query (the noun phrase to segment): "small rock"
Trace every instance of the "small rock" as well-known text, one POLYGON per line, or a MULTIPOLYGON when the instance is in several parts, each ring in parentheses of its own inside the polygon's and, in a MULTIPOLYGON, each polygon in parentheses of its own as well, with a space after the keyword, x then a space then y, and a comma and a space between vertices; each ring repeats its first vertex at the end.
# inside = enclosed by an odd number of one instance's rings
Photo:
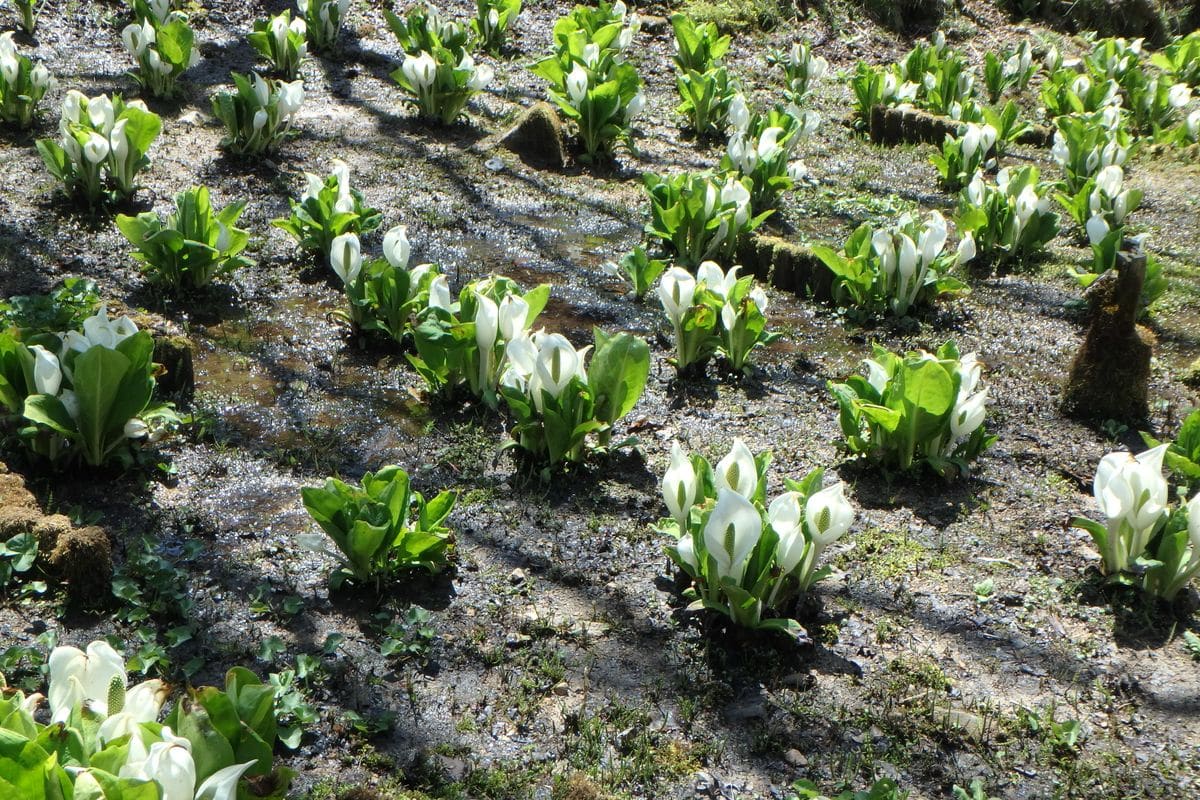
POLYGON ((639 15, 642 30, 648 33, 659 33, 667 30, 670 24, 668 19, 662 16, 645 14, 647 15, 639 15))
POLYGON ((1183 372, 1181 379, 1183 383, 1193 388, 1200 388, 1200 356, 1190 363, 1188 367, 1183 372))
POLYGON ((795 672, 787 675, 782 678, 782 684, 789 687, 799 689, 807 689, 812 687, 815 683, 815 679, 810 673, 804 672, 795 672))
POLYGON ((669 710, 664 713, 657 713, 648 725, 648 730, 655 732, 659 732, 670 729, 674 729, 677 727, 673 716, 669 710))
POLYGON ((593 620, 587 620, 578 623, 571 628, 571 634, 586 638, 599 638, 604 636, 610 631, 612 626, 604 622, 593 620))
POLYGON ((509 582, 513 585, 519 585, 525 583, 527 579, 527 576, 524 570, 520 568, 514 568, 509 576, 509 582))
POLYGON ((570 691, 569 684, 565 681, 561 681, 554 685, 551 690, 554 695, 562 697, 569 695, 570 691))
POLYGON ((755 696, 742 701, 735 702, 726 708, 726 716, 732 721, 739 721, 762 718, 767 715, 767 705, 761 697, 755 696))
POLYGON ((784 755, 784 759, 786 763, 794 767, 805 767, 808 763, 806 756, 798 750, 793 748, 788 750, 784 755))
POLYGON ((957 728, 970 738, 979 741, 984 737, 986 727, 983 718, 978 715, 960 709, 948 708, 936 708, 934 712, 934 717, 939 720, 947 727, 957 728))

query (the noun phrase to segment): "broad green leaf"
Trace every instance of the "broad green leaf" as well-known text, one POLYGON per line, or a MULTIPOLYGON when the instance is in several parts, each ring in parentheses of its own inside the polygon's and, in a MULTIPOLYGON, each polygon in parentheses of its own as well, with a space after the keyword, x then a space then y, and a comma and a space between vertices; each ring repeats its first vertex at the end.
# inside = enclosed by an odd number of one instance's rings
POLYGON ((15 572, 22 573, 30 569, 36 560, 38 552, 38 539, 33 533, 27 531, 11 537, 4 545, 7 551, 7 555, 16 557, 12 559, 12 566, 15 572))
POLYGON ((265 741, 272 743, 275 737, 276 721, 274 712, 275 688, 270 684, 261 682, 253 672, 241 667, 236 667, 228 671, 226 678, 227 694, 233 696, 239 719, 265 741))
POLYGON ((46 395, 31 395, 25 399, 23 412, 26 419, 38 424, 44 425, 67 438, 76 438, 79 434, 76 424, 59 398, 46 395))
POLYGON ((118 776, 97 768, 93 768, 88 771, 103 790, 103 800, 159 800, 160 794, 158 785, 152 781, 118 776))
POLYGON ((894 396, 887 405, 901 414, 901 422, 896 431, 914 447, 941 433, 947 422, 947 416, 953 407, 956 389, 954 380, 942 364, 932 359, 917 361, 906 360, 896 379, 897 384, 894 396))
POLYGON ((0 729, 0 788, 5 789, 5 796, 25 800, 45 800, 51 770, 55 763, 52 755, 36 743, 13 731, 0 729))
POLYGON ((594 333, 596 346, 588 371, 589 386, 595 406, 594 418, 611 424, 629 413, 643 393, 649 372, 650 360, 649 348, 644 340, 626 333, 622 333, 609 337, 597 328, 594 333))
POLYGON ((161 130, 161 118, 152 112, 133 106, 127 106, 121 116, 127 120, 125 131, 131 150, 135 150, 139 153, 145 153, 161 130))
POLYGON ((107 450, 105 435, 110 427, 110 414, 118 397, 122 382, 130 366, 130 360, 120 352, 100 346, 94 346, 76 357, 74 367, 74 385, 79 404, 78 427, 85 460, 92 465, 102 464, 107 450))
POLYGON ((441 526, 452 510, 457 500, 457 494, 451 491, 443 491, 422 506, 419 517, 420 524, 423 529, 429 530, 441 526))
MULTIPOLYGON (((194 706, 188 710, 177 714, 172 727, 175 733, 189 740, 199 782, 223 767, 233 764, 235 756, 230 740, 220 733, 213 724, 212 720, 205 708, 198 706, 194 706)), ((206 687, 217 694, 223 694, 212 687, 206 687)))

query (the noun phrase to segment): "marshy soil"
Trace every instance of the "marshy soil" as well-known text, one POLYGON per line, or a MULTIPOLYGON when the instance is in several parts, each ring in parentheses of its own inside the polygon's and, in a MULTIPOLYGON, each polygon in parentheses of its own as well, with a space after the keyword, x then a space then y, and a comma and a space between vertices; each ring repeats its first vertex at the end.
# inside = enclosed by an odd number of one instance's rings
MULTIPOLYGON (((137 206, 166 212, 176 191, 204 182, 219 205, 244 198, 256 265, 185 301, 164 301, 146 284, 111 221, 68 209, 26 135, 6 133, 0 145, 0 293, 45 292, 70 275, 94 278, 108 300, 157 311, 182 326, 196 345, 195 425, 159 449, 169 473, 26 475, 42 503, 108 528, 119 568, 143 536, 187 577, 180 583, 195 607, 181 620, 167 606, 137 625, 47 602, 3 603, 0 643, 27 646, 46 625, 74 645, 111 633, 137 649, 139 632, 161 642, 182 622, 196 626, 192 639, 168 651, 170 678, 220 684, 225 668, 241 663, 265 676, 312 654, 323 671, 306 689, 320 719, 281 760, 298 771, 297 793, 321 797, 358 785, 388 797, 770 797, 804 777, 832 792, 891 776, 914 797, 943 797, 979 776, 995 798, 1189 797, 1200 790, 1200 667, 1179 636, 1199 629, 1192 597, 1169 609, 1105 588, 1087 535, 1065 526, 1072 514, 1097 514, 1089 489, 1097 459, 1119 446, 1139 447, 1138 427, 1171 436, 1197 398, 1178 378, 1200 351, 1198 297, 1200 167, 1182 155, 1138 156, 1128 177, 1146 196, 1132 221, 1164 263, 1173 286, 1149 319, 1156 341, 1149 421, 1098 430, 1059 415, 1060 387, 1085 326, 1067 268, 1091 259, 1068 224, 1044 261, 1014 275, 971 277, 972 293, 907 325, 853 326, 828 309, 772 289, 769 315, 782 336, 747 380, 717 373, 681 384, 674 379, 664 321, 655 302, 635 303, 598 267, 638 243, 647 214, 639 174, 713 167, 721 147, 680 135, 668 25, 647 23, 633 51, 650 99, 632 152, 607 169, 535 172, 510 153, 479 148, 545 92, 526 66, 549 49, 551 25, 569 4, 532 2, 519 20, 492 87, 470 105, 470 120, 443 131, 417 121, 389 76, 401 57, 376 3, 355 2, 339 53, 303 66, 307 97, 292 140, 266 159, 224 155, 209 95, 256 61, 243 36, 254 20, 286 4, 219 2, 190 10, 204 61, 189 73, 179 102, 150 104, 165 120, 137 206), (417 261, 439 262, 456 286, 492 272, 555 286, 541 325, 587 344, 593 326, 635 332, 652 342, 654 363, 647 393, 622 427, 641 444, 544 484, 500 449, 505 421, 489 411, 431 402, 400 351, 355 339, 332 314, 343 302, 334 278, 270 223, 304 187, 302 170, 326 175, 333 157, 349 162, 355 184, 386 221, 364 246, 377 252, 384 229, 406 223, 417 261), (740 633, 684 611, 654 522, 664 514, 657 487, 673 441, 718 459, 740 435, 754 451, 773 449, 772 490, 820 465, 847 482, 859 519, 830 557, 837 571, 798 612, 811 643, 740 633), (824 384, 856 371, 875 340, 891 348, 934 348, 948 337, 981 356, 990 393, 988 427, 1000 437, 970 479, 948 484, 932 476, 886 479, 839 454, 836 410, 824 384), (316 530, 299 502, 300 487, 400 463, 423 493, 457 489, 455 570, 362 592, 327 590, 331 559, 297 548, 296 536, 316 530), (416 605, 430 612, 431 643, 412 633, 408 656, 381 656, 382 629, 416 605)), ((826 121, 801 150, 815 180, 787 196, 771 230, 798 241, 840 240, 860 222, 954 205, 937 187, 927 145, 878 148, 848 128, 849 90, 828 78, 810 102, 826 121)), ((55 136, 58 103, 66 89, 136 94, 120 42, 122 4, 48 1, 35 39, 22 44, 59 78, 35 136, 55 136)), ((845 4, 761 31, 737 30, 728 62, 761 107, 781 96, 765 55, 803 35, 838 70, 894 60, 912 44, 845 4)), ((966 13, 945 19, 948 41, 981 65, 983 52, 1031 37, 1078 53, 1083 43, 1005 16, 990 3, 965 2, 966 13)), ((1047 151, 1021 146, 1007 160, 1058 175, 1047 151)))

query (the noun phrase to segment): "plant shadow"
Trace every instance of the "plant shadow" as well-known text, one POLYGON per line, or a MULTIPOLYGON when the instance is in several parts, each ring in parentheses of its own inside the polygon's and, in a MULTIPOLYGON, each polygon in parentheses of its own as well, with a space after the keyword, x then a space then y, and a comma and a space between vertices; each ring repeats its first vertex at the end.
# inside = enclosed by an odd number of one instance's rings
POLYGON ((1077 586, 1077 600, 1082 604, 1097 607, 1108 607, 1113 616, 1113 640, 1121 647, 1139 651, 1159 649, 1171 641, 1179 626, 1185 623, 1196 609, 1196 602, 1191 593, 1185 592, 1171 602, 1146 594, 1139 587, 1112 582, 1096 568, 1090 568, 1077 586))

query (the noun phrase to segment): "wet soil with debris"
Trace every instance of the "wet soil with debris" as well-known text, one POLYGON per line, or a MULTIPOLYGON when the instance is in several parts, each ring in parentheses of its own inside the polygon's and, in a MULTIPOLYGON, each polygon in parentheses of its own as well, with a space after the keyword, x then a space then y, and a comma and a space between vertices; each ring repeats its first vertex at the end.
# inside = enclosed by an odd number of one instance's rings
MULTIPOLYGON (((110 301, 154 310, 183 326, 198 348, 190 433, 160 447, 171 475, 27 475, 43 502, 102 522, 125 553, 143 536, 186 573, 195 638, 169 651, 171 676, 196 657, 194 682, 219 682, 228 665, 278 672, 304 653, 320 658, 324 674, 306 689, 321 718, 282 760, 300 772, 297 789, 317 797, 354 785, 377 787, 383 797, 770 797, 804 777, 833 791, 892 776, 915 797, 940 797, 980 776, 994 797, 1186 797, 1200 790, 1200 669, 1178 637, 1199 627, 1191 598, 1167 610, 1104 589, 1087 536, 1064 525, 1074 513, 1096 513, 1089 493, 1096 460, 1119 444, 1138 447, 1136 430, 1095 430, 1059 416, 1060 384, 1083 332, 1067 267, 1088 257, 1069 231, 1034 270, 1004 277, 972 277, 973 293, 908 326, 854 327, 829 310, 772 290, 771 320, 783 334, 751 378, 675 382, 659 309, 634 303, 598 267, 639 241, 646 214, 639 173, 712 167, 721 151, 679 135, 669 25, 648 23, 635 51, 650 96, 635 154, 623 154, 611 169, 534 172, 509 153, 479 147, 545 91, 525 66, 546 50, 561 3, 530 3, 491 89, 471 105, 471 120, 444 131, 417 122, 388 75, 401 56, 375 4, 357 3, 341 53, 303 66, 307 98, 294 139, 267 160, 225 156, 207 98, 235 71, 255 65, 244 35, 255 18, 284 4, 214 2, 192 16, 203 56, 178 104, 150 103, 165 118, 139 207, 166 210, 175 191, 204 182, 218 205, 243 198, 257 265, 187 302, 164 302, 148 289, 112 222, 68 210, 26 136, 7 134, 0 143, 0 293, 44 292, 72 274, 94 278, 110 301), (303 187, 302 170, 325 175, 334 156, 350 162, 355 184, 391 224, 406 223, 418 260, 439 262, 456 285, 491 272, 555 286, 543 324, 583 344, 594 325, 648 336, 655 354, 650 385, 625 426, 640 446, 543 485, 499 449, 506 423, 486 410, 431 404, 399 351, 354 339, 331 314, 342 302, 336 283, 269 223, 303 187), (820 465, 848 483, 859 520, 831 557, 838 571, 799 612, 812 644, 741 634, 684 613, 654 522, 664 514, 657 487, 672 441, 717 459, 737 436, 774 454, 774 484, 820 465), (971 479, 950 485, 932 477, 887 481, 838 453, 836 411, 824 383, 853 373, 871 345, 932 348, 951 336, 986 362, 995 445, 971 479), (422 492, 458 489, 456 569, 371 592, 328 592, 329 559, 296 548, 296 536, 313 531, 298 492, 334 473, 351 478, 390 462, 404 466, 422 492), (381 656, 382 628, 415 604, 429 610, 435 637, 407 657, 381 656), (1067 748, 1050 736, 1048 720, 1080 722, 1081 744, 1067 748), (345 637, 331 653, 322 650, 331 633, 345 637)), ((951 208, 922 147, 877 148, 849 130, 849 90, 828 79, 811 102, 826 121, 802 149, 815 181, 789 196, 773 227, 795 240, 839 240, 857 224, 908 209, 951 208)), ((1147 194, 1134 226, 1148 231, 1175 284, 1150 322, 1158 338, 1149 427, 1170 436, 1197 399, 1177 378, 1199 352, 1197 164, 1169 155, 1136 160, 1129 179, 1147 194)), ((134 93, 118 31, 125 22, 120 4, 48 2, 36 40, 22 42, 60 79, 36 136, 53 136, 63 91, 134 93)), ((736 36, 729 63, 762 105, 782 90, 764 55, 803 35, 839 69, 897 58, 911 43, 838 4, 832 13, 736 36)), ((45 603, 3 604, 0 642, 27 645, 47 625, 72 644, 111 633, 134 645, 138 628, 164 632, 184 621, 163 613, 138 626, 45 603)), ((968 14, 946 21, 951 44, 975 56, 1028 35, 1081 46, 968 1, 968 14)), ((1010 159, 1057 173, 1046 152, 1019 147, 1010 159)))

